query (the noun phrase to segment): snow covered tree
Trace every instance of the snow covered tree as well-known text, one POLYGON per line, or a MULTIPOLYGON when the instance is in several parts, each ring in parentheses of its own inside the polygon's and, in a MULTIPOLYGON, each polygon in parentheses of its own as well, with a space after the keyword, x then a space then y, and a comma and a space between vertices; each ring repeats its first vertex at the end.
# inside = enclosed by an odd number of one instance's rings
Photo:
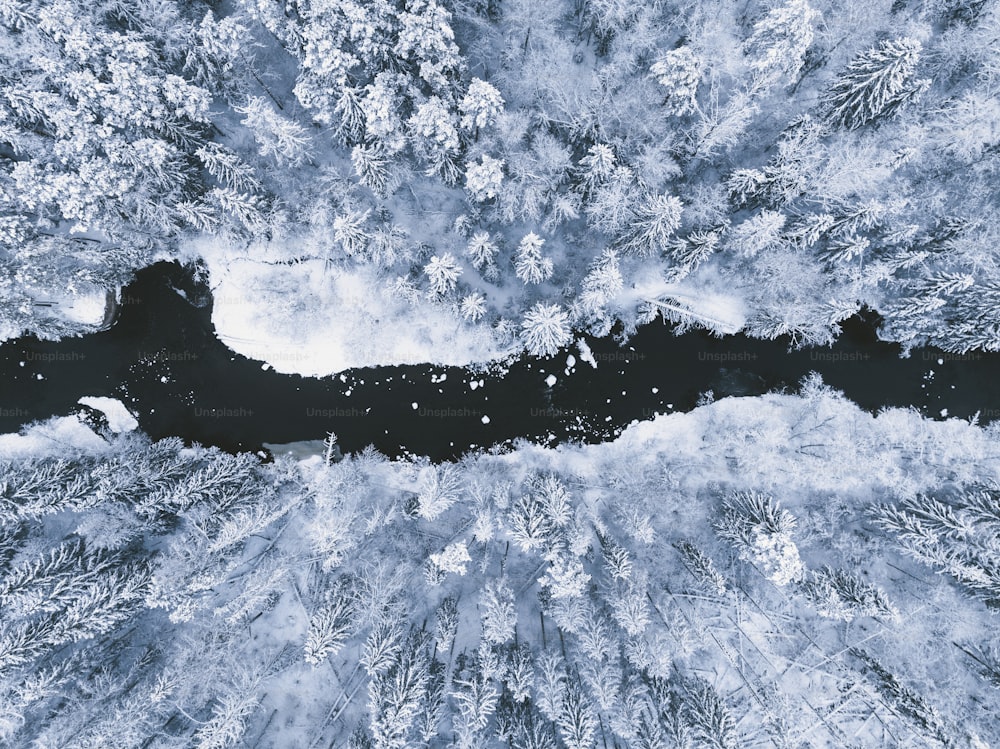
POLYGON ((369 683, 369 725, 375 749, 402 749, 408 745, 407 737, 419 714, 430 675, 424 635, 416 633, 410 635, 402 644, 390 666, 376 675, 369 683))
POLYGON ((508 513, 508 521, 512 537, 521 549, 526 552, 540 548, 553 530, 547 514, 541 501, 531 493, 520 497, 512 503, 508 513))
POLYGON ((716 690, 709 682, 698 676, 684 680, 683 691, 683 714, 686 721, 691 727, 692 731, 703 744, 714 749, 737 749, 742 743, 730 710, 716 690))
POLYGON ((524 284, 538 284, 550 278, 553 272, 553 261, 549 258, 542 258, 541 249, 546 241, 533 233, 529 233, 522 238, 518 246, 514 262, 516 275, 524 284))
POLYGON ((444 654, 449 653, 453 645, 458 628, 458 613, 457 600, 453 597, 449 596, 442 600, 435 614, 435 640, 439 653, 444 654))
POLYGON ((786 219, 785 215, 778 211, 764 210, 741 223, 731 229, 728 236, 728 245, 742 257, 751 258, 766 250, 779 247, 783 244, 782 235, 786 219))
POLYGON ((592 334, 607 333, 613 325, 613 319, 606 308, 620 293, 624 285, 616 250, 607 249, 592 264, 590 270, 583 280, 581 291, 576 305, 587 322, 588 329, 592 334))
POLYGON ((367 187, 379 197, 386 197, 393 192, 395 185, 394 175, 390 161, 380 144, 369 145, 359 144, 352 149, 351 154, 352 166, 361 183, 367 187))
POLYGON ((466 167, 466 188, 476 202, 482 202, 496 197, 503 181, 503 172, 504 164, 503 160, 495 159, 487 155, 483 155, 479 162, 469 162, 466 167))
POLYGON ((463 297, 460 303, 460 313, 465 320, 474 323, 479 321, 485 314, 487 310, 486 303, 486 297, 479 292, 474 292, 463 297))
POLYGON ((415 151, 425 159, 432 162, 449 155, 457 154, 460 144, 455 115, 439 97, 433 97, 419 104, 407 122, 413 137, 415 151))
POLYGON ((781 508, 770 496, 754 491, 732 493, 724 502, 722 515, 715 525, 717 535, 733 544, 741 558, 758 565, 764 575, 777 585, 786 585, 802 578, 804 570, 797 548, 790 535, 796 524, 795 518, 787 511, 781 508))
POLYGON ((306 129, 292 120, 280 114, 271 103, 261 97, 252 97, 244 106, 235 108, 238 113, 244 115, 242 122, 250 131, 258 145, 259 152, 262 157, 274 157, 279 164, 295 166, 307 161, 310 157, 311 140, 306 129))
POLYGON ((589 224, 597 230, 609 236, 615 237, 628 231, 630 222, 635 218, 636 205, 640 203, 641 197, 634 171, 627 166, 621 165, 612 169, 610 176, 595 189, 585 210, 589 224))
POLYGON ((343 586, 336 586, 327 593, 324 600, 311 615, 304 648, 306 662, 314 666, 337 654, 354 630, 354 607, 349 591, 343 586))
POLYGON ((568 314, 558 305, 549 305, 539 301, 525 315, 522 325, 522 338, 527 349, 533 356, 553 356, 562 347, 568 344, 571 339, 568 314))
POLYGON ((458 106, 461 115, 460 126, 463 130, 473 133, 477 139, 480 130, 492 125, 503 111, 504 102, 500 93, 493 85, 478 78, 472 78, 466 92, 458 106))
POLYGON ((590 147, 586 156, 581 159, 577 168, 580 192, 585 196, 589 196, 596 188, 612 178, 615 168, 619 165, 616 157, 611 147, 602 143, 597 143, 590 147))
POLYGON ((334 238, 341 246, 344 252, 350 256, 356 256, 362 253, 366 248, 369 234, 367 223, 371 213, 370 209, 360 212, 348 209, 345 213, 337 215, 333 222, 334 238))
POLYGON ((688 541, 681 541, 673 544, 681 555, 685 565, 696 579, 701 587, 712 594, 719 595, 725 594, 727 587, 724 578, 718 570, 710 557, 688 541))
POLYGON ((463 541, 456 541, 446 546, 441 552, 429 555, 430 563, 438 570, 445 574, 449 573, 461 576, 465 575, 467 571, 467 565, 472 561, 468 551, 467 543, 463 541))
POLYGON ((483 733, 496 710, 499 696, 499 692, 492 679, 487 676, 478 659, 464 659, 457 669, 450 694, 458 709, 458 714, 453 718, 458 747, 462 749, 473 749, 484 744, 483 733))
POLYGON ((483 637, 486 642, 496 645, 502 645, 512 640, 514 636, 517 619, 517 614, 513 592, 506 580, 502 578, 494 581, 487 582, 483 589, 480 601, 483 631, 483 637))
POLYGON ((423 270, 428 278, 431 293, 440 296, 446 295, 454 290, 461 275, 461 268, 453 254, 445 252, 440 255, 433 255, 423 270))
POLYGON ((881 617, 891 620, 898 616, 898 612, 881 589, 877 586, 867 582, 859 574, 826 566, 811 573, 803 583, 802 589, 806 596, 822 616, 849 622, 859 616, 881 617))
POLYGON ((697 91, 702 75, 702 68, 699 55, 686 45, 664 52, 651 67, 650 71, 664 90, 664 98, 663 105, 672 116, 683 116, 694 112, 697 107, 697 91))
POLYGON ((464 65, 451 25, 451 13, 436 0, 405 0, 402 12, 398 14, 400 26, 397 40, 393 52, 401 58, 409 61, 422 81, 436 91, 445 93, 461 73, 464 65))
POLYGON ((781 80, 789 81, 797 75, 803 63, 806 52, 813 40, 814 26, 820 14, 808 5, 807 0, 789 0, 783 4, 774 6, 754 25, 751 35, 744 44, 744 52, 747 56, 758 85, 766 85, 781 80))
POLYGON ((922 46, 919 41, 908 37, 885 41, 858 56, 836 80, 825 96, 828 118, 832 123, 851 130, 893 115, 915 99, 929 86, 929 80, 916 78, 922 46))
POLYGON ((681 202, 677 197, 669 195, 653 195, 644 199, 635 211, 634 217, 630 220, 626 236, 618 242, 625 252, 645 256, 653 255, 663 251, 681 222, 682 206, 681 202))
POLYGON ((430 466, 423 471, 420 480, 417 501, 417 515, 427 520, 433 520, 461 499, 463 488, 461 471, 454 465, 450 463, 445 463, 439 466, 430 466))
POLYGON ((598 724, 596 712, 585 696, 582 686, 577 678, 570 678, 562 698, 562 703, 556 721, 559 731, 560 738, 568 749, 593 749, 596 743, 598 724))
POLYGON ((481 270, 494 262, 498 251, 498 247, 487 232, 476 232, 469 241, 467 247, 466 252, 475 268, 481 270))

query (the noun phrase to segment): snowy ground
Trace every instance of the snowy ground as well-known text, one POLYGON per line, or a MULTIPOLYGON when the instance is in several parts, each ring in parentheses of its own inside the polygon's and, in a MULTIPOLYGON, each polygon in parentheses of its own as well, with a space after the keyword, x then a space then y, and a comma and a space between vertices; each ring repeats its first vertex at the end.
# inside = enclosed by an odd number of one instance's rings
POLYGON ((218 336, 232 351, 265 362, 279 372, 321 377, 351 368, 421 363, 463 365, 502 358, 507 352, 498 345, 489 326, 464 324, 452 308, 421 297, 408 302, 387 290, 385 280, 370 269, 346 270, 331 268, 321 259, 312 258, 299 261, 271 260, 255 245, 252 255, 221 243, 197 243, 196 250, 207 263, 214 298, 213 321, 218 336))
POLYGON ((0 434, 0 460, 16 460, 32 458, 63 457, 73 453, 96 454, 107 448, 107 443, 76 416, 54 417, 53 419, 24 427, 20 433, 0 434))

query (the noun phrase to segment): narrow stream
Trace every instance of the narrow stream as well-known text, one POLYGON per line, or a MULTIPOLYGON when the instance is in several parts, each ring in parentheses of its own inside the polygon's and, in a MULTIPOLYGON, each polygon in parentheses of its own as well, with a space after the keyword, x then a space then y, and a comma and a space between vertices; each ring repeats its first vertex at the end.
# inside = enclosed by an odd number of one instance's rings
POLYGON ((585 338, 598 367, 586 363, 575 345, 549 360, 523 358, 512 363, 505 374, 452 367, 404 366, 358 369, 321 379, 279 374, 228 350, 213 334, 210 295, 191 280, 190 272, 175 264, 160 263, 139 273, 135 282, 124 290, 119 321, 107 332, 51 343, 25 337, 0 346, 0 432, 16 431, 25 422, 79 410, 77 398, 101 394, 121 399, 138 417, 142 429, 155 438, 173 435, 230 450, 259 450, 263 444, 319 439, 332 429, 344 450, 357 450, 370 444, 392 457, 409 452, 442 460, 518 438, 550 443, 572 440, 591 442, 606 441, 635 419, 648 419, 656 413, 690 410, 707 390, 716 397, 752 395, 795 385, 812 370, 865 409, 912 405, 928 416, 978 417, 981 424, 1000 418, 1000 354, 975 353, 959 356, 932 349, 920 349, 901 359, 898 345, 877 341, 874 316, 851 318, 834 347, 788 351, 788 340, 762 341, 739 335, 718 339, 701 332, 675 336, 667 325, 649 325, 622 347, 610 339, 585 338))

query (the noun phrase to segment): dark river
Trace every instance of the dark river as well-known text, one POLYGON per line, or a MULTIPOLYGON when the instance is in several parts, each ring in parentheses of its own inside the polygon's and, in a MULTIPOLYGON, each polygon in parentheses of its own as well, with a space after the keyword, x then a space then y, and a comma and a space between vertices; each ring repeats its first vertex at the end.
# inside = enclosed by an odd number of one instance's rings
POLYGON ((1000 353, 975 353, 959 356, 932 349, 917 350, 901 359, 898 345, 877 341, 875 316, 851 318, 833 348, 790 350, 788 340, 760 341, 739 335, 718 339, 703 333, 673 334, 668 325, 647 325, 622 348, 610 339, 586 338, 598 367, 585 363, 575 345, 547 361, 524 358, 512 362, 505 373, 423 365, 358 369, 322 379, 278 374, 228 350, 213 334, 210 294, 192 282, 190 272, 175 264, 160 263, 139 273, 135 282, 122 291, 123 302, 117 323, 109 331, 53 343, 24 338, 0 345, 0 433, 15 431, 26 422, 80 410, 78 397, 107 395, 121 399, 137 416, 142 429, 155 438, 174 436, 231 450, 259 450, 263 444, 319 439, 332 429, 346 452, 371 444, 391 457, 410 452, 442 460, 518 438, 547 443, 608 440, 635 419, 650 419, 655 413, 690 410, 707 390, 717 397, 751 395, 794 386, 811 370, 865 409, 910 405, 929 416, 974 417, 983 423, 1000 418, 1000 353), (568 355, 576 357, 575 366, 566 374, 568 355))

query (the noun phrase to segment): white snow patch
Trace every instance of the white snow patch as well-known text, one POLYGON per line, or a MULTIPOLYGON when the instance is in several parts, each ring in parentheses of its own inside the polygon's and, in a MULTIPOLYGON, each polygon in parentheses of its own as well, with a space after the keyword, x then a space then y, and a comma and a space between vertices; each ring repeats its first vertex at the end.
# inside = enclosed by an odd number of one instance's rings
POLYGON ((576 342, 578 350, 580 354, 581 360, 589 364, 595 369, 598 366, 591 349, 584 339, 580 338, 576 342))
POLYGON ((411 300, 387 289, 387 281, 371 268, 330 268, 321 258, 311 258, 292 264, 269 264, 262 261, 307 252, 289 244, 258 242, 248 248, 240 248, 207 237, 193 242, 187 249, 201 256, 208 266, 214 299, 212 319, 219 339, 235 352, 271 365, 278 372, 321 377, 351 368, 424 363, 461 366, 498 359, 511 352, 498 344, 489 325, 462 322, 451 307, 416 294, 411 300))
POLYGON ((484 425, 490 423, 490 418, 488 415, 484 415, 481 419, 481 421, 484 425))
POLYGON ((108 397, 86 396, 78 399, 78 403, 95 409, 104 413, 112 432, 121 433, 135 430, 140 425, 133 415, 120 400, 108 397))
POLYGON ((106 442, 76 416, 53 417, 52 419, 28 426, 19 433, 0 434, 0 459, 13 460, 59 456, 66 457, 68 453, 76 451, 89 454, 101 453, 108 446, 106 442))
POLYGON ((553 374, 549 374, 545 379, 546 385, 551 388, 555 385, 557 381, 557 377, 553 374))

